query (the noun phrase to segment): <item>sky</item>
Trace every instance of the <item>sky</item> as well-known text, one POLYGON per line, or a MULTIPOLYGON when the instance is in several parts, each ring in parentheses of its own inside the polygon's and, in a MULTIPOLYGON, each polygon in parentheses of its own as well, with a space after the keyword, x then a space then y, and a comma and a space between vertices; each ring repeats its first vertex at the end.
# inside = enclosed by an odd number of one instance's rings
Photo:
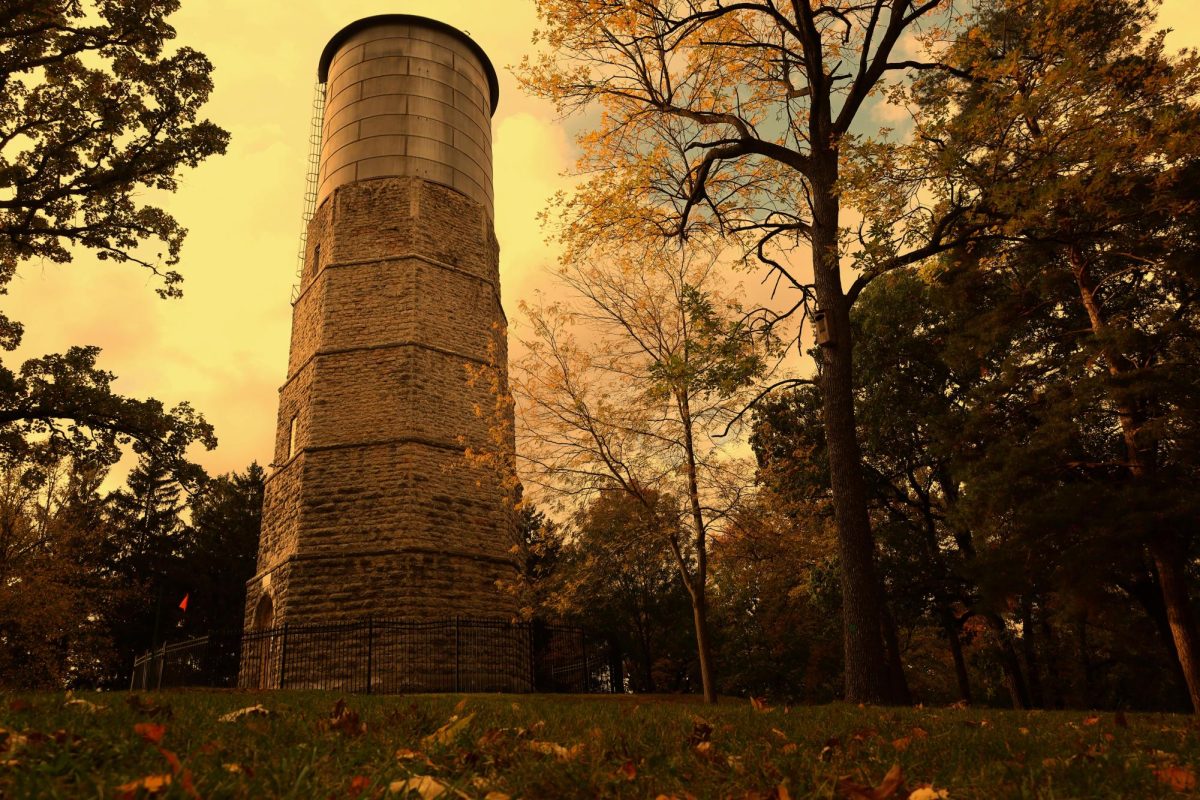
MULTIPOLYGON (((100 262, 81 252, 70 265, 25 263, 0 303, 7 314, 25 324, 26 335, 12 362, 84 344, 101 346, 100 366, 116 374, 115 391, 132 397, 155 397, 169 405, 188 400, 214 424, 220 443, 216 451, 195 453, 198 462, 214 474, 271 462, 279 388, 285 377, 291 322, 290 292, 295 279, 308 151, 308 134, 318 55, 330 37, 348 22, 378 13, 410 13, 436 18, 468 32, 489 55, 500 77, 500 101, 493 119, 496 231, 501 244, 501 293, 510 322, 519 326, 518 303, 550 283, 555 254, 536 218, 553 192, 571 186, 564 176, 575 160, 568 124, 556 117, 552 105, 524 96, 508 69, 531 51, 536 18, 532 0, 341 0, 335 3, 306 0, 183 0, 183 8, 171 18, 180 43, 202 51, 213 61, 215 89, 205 113, 233 135, 228 153, 183 174, 178 192, 160 201, 190 231, 178 269, 185 277, 183 299, 158 300, 153 279, 134 266, 100 262)), ((1167 41, 1171 49, 1200 46, 1200 4, 1193 0, 1165 0, 1159 22, 1176 30, 1167 41)))

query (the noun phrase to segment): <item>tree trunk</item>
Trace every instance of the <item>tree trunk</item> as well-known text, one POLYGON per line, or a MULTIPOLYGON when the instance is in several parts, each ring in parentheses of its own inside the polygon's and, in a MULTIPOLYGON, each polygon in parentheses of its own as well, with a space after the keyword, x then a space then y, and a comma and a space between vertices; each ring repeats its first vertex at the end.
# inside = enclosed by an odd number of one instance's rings
POLYGON ((854 703, 898 702, 900 698, 893 696, 882 636, 881 589, 875 565, 874 548, 853 405, 853 369, 849 306, 841 285, 838 245, 839 207, 833 189, 836 178, 836 160, 826 166, 825 180, 813 180, 812 248, 815 292, 832 334, 832 342, 823 346, 819 387, 821 394, 834 512, 838 530, 842 588, 845 700, 854 703))
POLYGON ((717 704, 717 697, 711 663, 711 646, 708 636, 707 608, 704 596, 700 595, 693 603, 695 630, 701 675, 704 701, 709 704, 717 704))
POLYGON ((969 675, 965 661, 961 639, 959 635, 959 626, 951 610, 943 605, 940 614, 943 628, 947 638, 953 659, 960 698, 965 704, 971 704, 972 699, 969 675))
POLYGON ((1023 595, 1021 602, 1021 614, 1022 630, 1021 647, 1028 683, 1029 698, 1032 705, 1039 708, 1045 708, 1045 701, 1041 685, 1039 663, 1034 633, 1033 605, 1032 600, 1028 595, 1023 595))
MULTIPOLYGON (((707 586, 707 553, 706 528, 699 496, 698 479, 689 398, 686 389, 676 395, 683 426, 690 508, 697 562, 695 576, 688 586, 693 608, 696 631, 697 647, 705 702, 714 705, 717 701, 707 624, 706 590, 707 586)), ((683 570, 682 553, 677 555, 683 570)))
POLYGON ((1158 573, 1168 620, 1175 644, 1177 657, 1185 679, 1193 711, 1200 711, 1200 648, 1195 621, 1192 615, 1184 563, 1185 555, 1177 537, 1163 535, 1153 539, 1148 545, 1158 573))
POLYGON ((989 613, 984 616, 996 635, 999 644, 1001 663, 1006 683, 1014 709, 1024 710, 1030 707, 1028 689, 1021 668, 1018 656, 1005 622, 999 614, 989 613))
POLYGON ((903 664, 900 652, 897 631, 894 619, 885 601, 882 606, 881 630, 886 651, 889 674, 889 696, 895 702, 905 705, 912 705, 912 698, 903 669, 903 664))
MULTIPOLYGON (((1200 712, 1200 635, 1193 617, 1186 577, 1182 564, 1186 549, 1179 537, 1173 530, 1159 530, 1152 535, 1147 546, 1156 566, 1179 663, 1184 675, 1193 712, 1200 712)), ((1087 312, 1093 333, 1101 342, 1101 351, 1110 375, 1117 378, 1127 371, 1124 360, 1117 357, 1104 343, 1107 332, 1107 324, 1099 307, 1088 271, 1089 264, 1081 252, 1072 247, 1069 256, 1082 302, 1087 312)), ((1147 454, 1151 452, 1139 438, 1141 420, 1137 410, 1121 397, 1114 398, 1122 431, 1130 475, 1134 481, 1143 481, 1155 466, 1147 454)))

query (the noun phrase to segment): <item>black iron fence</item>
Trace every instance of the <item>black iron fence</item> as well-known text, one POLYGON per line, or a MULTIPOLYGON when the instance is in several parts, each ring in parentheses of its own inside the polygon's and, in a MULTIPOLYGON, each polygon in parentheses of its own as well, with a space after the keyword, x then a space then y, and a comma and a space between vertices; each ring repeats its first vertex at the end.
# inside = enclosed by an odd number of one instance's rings
POLYGON ((418 621, 369 618, 345 623, 318 625, 287 625, 270 629, 211 635, 163 645, 135 659, 130 688, 143 690, 190 686, 260 688, 304 688, 370 693, 449 692, 619 692, 624 690, 622 660, 611 640, 576 627, 458 617, 453 619, 418 621))

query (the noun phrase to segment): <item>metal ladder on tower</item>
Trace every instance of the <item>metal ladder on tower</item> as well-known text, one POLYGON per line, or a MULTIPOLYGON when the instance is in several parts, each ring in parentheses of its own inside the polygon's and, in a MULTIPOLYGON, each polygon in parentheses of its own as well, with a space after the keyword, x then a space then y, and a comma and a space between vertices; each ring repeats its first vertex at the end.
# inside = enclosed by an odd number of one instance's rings
POLYGON ((320 82, 315 85, 312 116, 310 126, 307 175, 303 206, 296 275, 296 281, 292 287, 291 301, 294 305, 299 297, 304 266, 307 254, 308 226, 315 212, 317 196, 324 113, 326 97, 326 84, 320 82))

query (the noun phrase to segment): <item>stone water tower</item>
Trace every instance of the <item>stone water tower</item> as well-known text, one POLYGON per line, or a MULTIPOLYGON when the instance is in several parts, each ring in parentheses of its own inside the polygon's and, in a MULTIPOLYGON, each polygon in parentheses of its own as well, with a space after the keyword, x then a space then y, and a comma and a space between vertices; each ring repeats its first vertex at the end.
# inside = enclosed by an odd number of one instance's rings
POLYGON ((497 74, 481 48, 463 32, 437 21, 403 14, 362 18, 336 33, 321 54, 318 72, 324 99, 314 210, 308 228, 294 310, 288 374, 280 393, 274 468, 266 487, 257 573, 247 584, 246 629, 375 618, 511 617, 516 605, 496 584, 513 576, 512 542, 513 517, 501 476, 467 463, 464 447, 485 445, 495 424, 477 414, 495 407, 491 381, 470 381, 470 371, 494 365, 504 372, 507 359, 494 227, 490 121, 498 100, 497 74))

